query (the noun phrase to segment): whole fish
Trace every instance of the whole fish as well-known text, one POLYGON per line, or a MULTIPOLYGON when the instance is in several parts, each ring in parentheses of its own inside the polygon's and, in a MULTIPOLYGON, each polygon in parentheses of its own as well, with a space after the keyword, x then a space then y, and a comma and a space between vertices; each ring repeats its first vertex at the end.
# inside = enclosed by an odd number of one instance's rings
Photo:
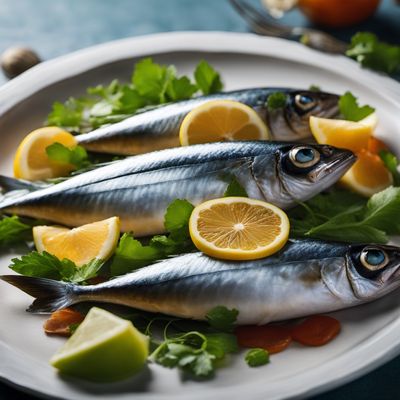
POLYGON ((233 176, 244 187, 250 197, 268 201, 282 208, 287 208, 310 198, 333 184, 343 175, 356 159, 352 152, 325 145, 307 145, 258 141, 252 142, 230 142, 205 144, 164 150, 128 158, 76 176, 55 185, 35 188, 31 184, 0 176, 0 187, 10 191, 0 203, 0 210, 6 213, 45 219, 70 226, 76 226, 114 216, 120 216, 122 231, 133 231, 136 237, 164 232, 163 217, 167 206, 177 198, 186 199, 196 205, 206 200, 222 197, 233 176))
POLYGON ((275 140, 290 141, 297 141, 311 136, 309 125, 309 119, 310 115, 329 118, 338 116, 338 95, 304 90, 296 90, 283 88, 256 88, 220 93, 199 97, 162 106, 135 115, 117 123, 102 127, 86 134, 78 135, 77 139, 80 144, 90 151, 126 155, 139 154, 179 146, 179 128, 184 117, 194 108, 208 101, 225 99, 234 100, 244 103, 255 109, 266 123, 275 140), (269 110, 266 104, 269 96, 277 91, 286 94, 286 103, 284 107, 273 110, 269 110))
POLYGON ((217 260, 200 253, 191 253, 164 260, 126 275, 92 286, 80 286, 47 279, 10 275, 1 278, 36 298, 27 311, 38 313, 48 313, 80 302, 91 301, 126 305, 137 309, 180 317, 202 320, 213 307, 220 305, 239 310, 238 324, 260 324, 338 310, 374 300, 400 287, 400 247, 377 245, 353 245, 305 240, 289 241, 283 250, 271 257, 250 261, 233 261, 217 260))

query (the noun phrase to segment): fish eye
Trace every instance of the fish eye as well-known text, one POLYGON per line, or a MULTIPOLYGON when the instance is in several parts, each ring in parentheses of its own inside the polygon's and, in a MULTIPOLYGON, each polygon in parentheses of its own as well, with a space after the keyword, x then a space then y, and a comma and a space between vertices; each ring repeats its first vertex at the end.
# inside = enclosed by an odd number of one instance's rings
POLYGON ((301 168, 308 168, 313 166, 319 162, 320 158, 320 153, 315 149, 311 147, 301 146, 302 147, 297 147, 289 151, 289 157, 291 161, 296 167, 301 168))
POLYGON ((317 103, 317 102, 312 96, 304 94, 297 94, 295 97, 295 104, 300 110, 305 112, 309 111, 315 107, 317 103))
POLYGON ((370 271, 378 271, 385 267, 389 262, 389 258, 386 252, 381 249, 373 247, 367 247, 362 250, 360 256, 360 260, 362 265, 370 271))

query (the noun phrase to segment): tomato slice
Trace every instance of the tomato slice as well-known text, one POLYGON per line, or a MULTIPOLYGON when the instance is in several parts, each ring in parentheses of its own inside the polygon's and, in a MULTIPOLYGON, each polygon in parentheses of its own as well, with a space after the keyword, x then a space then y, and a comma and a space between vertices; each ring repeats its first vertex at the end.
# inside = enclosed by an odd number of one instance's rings
POLYGON ((70 308, 59 310, 51 314, 50 319, 46 320, 43 326, 44 330, 47 334, 59 335, 64 336, 70 336, 71 334, 70 326, 72 325, 81 323, 84 319, 84 315, 70 308))
POLYGON ((293 340, 307 346, 321 346, 326 344, 336 337, 340 331, 341 327, 340 322, 334 318, 328 316, 319 315, 313 316, 306 319, 301 323, 292 328, 291 333, 293 340))
POLYGON ((271 354, 280 352, 286 349, 292 341, 290 330, 284 326, 276 325, 254 326, 250 325, 248 326, 241 326, 236 328, 235 333, 236 334, 239 346, 251 348, 262 348, 266 350, 271 354))

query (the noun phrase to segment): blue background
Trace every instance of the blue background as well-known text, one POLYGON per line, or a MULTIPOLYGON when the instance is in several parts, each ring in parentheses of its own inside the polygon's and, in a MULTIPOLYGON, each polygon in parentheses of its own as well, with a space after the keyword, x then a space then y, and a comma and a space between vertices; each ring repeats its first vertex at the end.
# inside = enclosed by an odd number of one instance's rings
MULTIPOLYGON (((35 49, 43 59, 49 59, 91 45, 115 39, 158 32, 185 30, 213 30, 246 32, 248 29, 243 21, 230 6, 227 0, 5 0, 0 0, 0 53, 10 46, 21 44, 35 49)), ((358 399, 377 399, 382 400, 399 398, 397 384, 400 374, 400 356, 386 365, 355 381, 342 387, 315 397, 315 400, 358 399)), ((381 38, 396 44, 400 44, 400 6, 396 6, 394 0, 384 0, 375 16, 355 28, 346 29, 333 33, 342 39, 347 40, 358 30, 368 30, 377 33, 381 38)), ((34 398, 0 383, 0 399, 18 399, 30 400, 34 398)), ((283 21, 295 25, 306 25, 307 21, 297 12, 291 12, 283 21)), ((0 84, 7 81, 0 75, 0 84)))

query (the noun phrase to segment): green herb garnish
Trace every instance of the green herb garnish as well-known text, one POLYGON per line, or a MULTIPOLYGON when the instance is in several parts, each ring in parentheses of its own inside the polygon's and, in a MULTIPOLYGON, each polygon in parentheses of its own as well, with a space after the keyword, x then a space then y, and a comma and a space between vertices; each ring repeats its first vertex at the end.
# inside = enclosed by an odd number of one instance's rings
POLYGON ((400 174, 398 170, 399 162, 398 158, 392 153, 390 151, 384 150, 379 151, 379 155, 386 167, 390 172, 392 174, 394 187, 395 186, 400 186, 400 174))
POLYGON ((204 95, 215 93, 221 91, 223 87, 221 80, 220 75, 217 71, 204 60, 200 61, 195 70, 194 75, 197 85, 204 95))
POLYGON ((211 310, 207 313, 206 318, 210 326, 220 331, 227 332, 232 332, 239 313, 239 311, 235 309, 229 309, 224 306, 216 306, 211 310))
POLYGON ((100 85, 88 88, 87 95, 80 98, 70 98, 64 103, 57 102, 53 104, 52 110, 47 119, 47 124, 62 127, 72 132, 81 133, 95 129, 103 125, 118 122, 131 116, 140 110, 166 103, 190 98, 199 91, 206 95, 220 91, 223 87, 219 74, 204 60, 199 63, 194 72, 195 82, 186 76, 179 77, 174 66, 157 64, 150 58, 145 58, 136 64, 129 83, 125 84, 120 83, 116 80, 112 81, 108 86, 100 85))
POLYGON ((71 164, 77 168, 75 169, 80 169, 87 168, 91 164, 88 159, 88 155, 86 151, 83 147, 78 145, 72 148, 71 149, 67 147, 60 143, 56 142, 46 147, 46 152, 49 159, 58 163, 63 164, 71 164))
POLYGON ((321 90, 320 86, 313 84, 312 83, 309 87, 309 90, 313 92, 321 92, 321 90))
POLYGON ((248 197, 248 195, 246 191, 243 187, 238 181, 236 177, 233 177, 226 190, 224 193, 224 197, 248 197))
MULTIPOLYGON (((179 319, 177 324, 174 324, 175 320, 169 319, 164 328, 164 337, 162 342, 158 342, 156 348, 150 356, 150 360, 169 368, 177 368, 195 377, 208 378, 214 374, 218 361, 223 360, 227 354, 238 352, 238 346, 236 336, 232 334, 216 330, 214 325, 204 326, 199 330, 193 330, 179 329, 179 319), (168 330, 173 324, 176 330, 178 327, 178 333, 174 335, 168 335, 168 330)), ((213 309, 224 309, 229 312, 225 307, 219 306, 213 309)), ((149 333, 148 328, 145 332, 149 333)), ((153 320, 148 323, 152 324, 153 320)), ((210 315, 211 311, 206 315, 210 315)))
POLYGON ((368 105, 359 106, 356 97, 349 91, 340 97, 339 102, 339 106, 340 112, 344 119, 351 121, 359 121, 371 114, 376 110, 368 105))
POLYGON ((104 263, 104 261, 96 259, 89 262, 89 263, 79 267, 73 262, 67 259, 60 260, 52 254, 46 252, 40 253, 34 251, 19 258, 12 259, 10 267, 13 271, 26 276, 45 278, 75 283, 83 283, 91 278, 96 277, 98 272, 104 263))
POLYGON ((285 107, 287 101, 287 97, 285 93, 281 92, 275 92, 268 96, 267 103, 267 108, 270 110, 277 110, 281 108, 285 107))
POLYGON ((150 360, 169 368, 178 368, 183 371, 197 377, 208 378, 212 376, 215 371, 217 361, 223 359, 227 353, 237 352, 236 336, 223 333, 205 334, 197 331, 193 331, 171 338, 166 338, 156 349, 150 356, 150 360))
POLYGON ((354 59, 364 67, 370 68, 376 70, 385 72, 390 74, 394 74, 400 71, 400 46, 391 45, 387 43, 379 41, 376 35, 368 32, 360 32, 352 37, 349 48, 346 52, 346 55, 354 59))
POLYGON ((327 194, 321 194, 290 211, 289 215, 291 222, 291 237, 306 237, 325 240, 335 240, 347 242, 361 242, 384 243, 389 241, 388 235, 395 234, 400 234, 400 222, 398 222, 398 211, 400 207, 400 188, 390 187, 370 197, 368 201, 350 192, 339 190, 333 191, 327 194))
POLYGON ((188 222, 194 206, 186 200, 177 199, 168 206, 164 218, 164 223, 166 230, 170 233, 167 235, 157 235, 152 238, 146 246, 134 238, 132 234, 124 234, 121 238, 111 265, 111 275, 114 276, 124 274, 152 263, 168 256, 181 253, 193 248, 188 229, 188 222))
POLYGON ((257 348, 249 350, 246 354, 245 359, 245 360, 250 367, 256 367, 264 365, 268 363, 269 363, 269 354, 266 350, 258 348, 257 348))
POLYGON ((3 246, 32 240, 32 226, 21 221, 21 219, 17 216, 13 216, 9 217, 5 216, 0 219, 0 246, 3 246))

